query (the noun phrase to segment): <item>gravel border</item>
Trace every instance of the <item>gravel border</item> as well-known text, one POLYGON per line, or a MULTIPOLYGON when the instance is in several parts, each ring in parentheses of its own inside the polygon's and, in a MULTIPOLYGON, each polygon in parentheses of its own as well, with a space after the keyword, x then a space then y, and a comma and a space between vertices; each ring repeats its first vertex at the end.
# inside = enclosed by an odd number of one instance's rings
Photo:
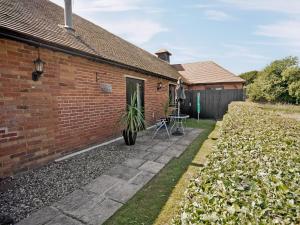
POLYGON ((0 184, 0 210, 1 214, 8 215, 13 218, 16 222, 21 220, 33 212, 46 206, 48 206, 77 189, 89 183, 94 179, 100 176, 106 171, 114 166, 123 162, 127 158, 135 156, 139 152, 132 147, 125 146, 122 140, 108 145, 102 146, 59 162, 53 162, 37 169, 32 170, 21 173, 9 179, 2 180, 0 184))

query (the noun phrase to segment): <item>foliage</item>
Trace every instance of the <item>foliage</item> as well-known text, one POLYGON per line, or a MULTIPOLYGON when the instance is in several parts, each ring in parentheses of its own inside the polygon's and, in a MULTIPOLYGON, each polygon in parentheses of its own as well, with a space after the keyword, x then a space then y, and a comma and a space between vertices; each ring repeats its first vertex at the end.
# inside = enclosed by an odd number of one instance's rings
POLYGON ((136 91, 131 98, 131 103, 127 105, 127 109, 122 116, 121 119, 122 124, 124 124, 125 128, 125 129, 128 133, 129 131, 134 133, 145 129, 146 127, 145 123, 144 116, 143 112, 137 106, 137 96, 136 91))
POLYGON ((297 57, 288 57, 281 60, 275 60, 262 71, 259 74, 252 84, 248 85, 247 94, 250 99, 256 101, 280 102, 293 103, 298 103, 300 100, 300 93, 299 89, 300 85, 300 69, 297 57))
POLYGON ((208 158, 208 162, 204 167, 200 168, 197 176, 191 182, 186 192, 181 213, 174 219, 173 224, 300 224, 300 138, 300 123, 295 120, 284 118, 274 112, 263 109, 256 104, 250 103, 235 103, 230 105, 228 113, 224 117, 217 146, 208 158))
POLYGON ((248 85, 254 82, 254 81, 257 77, 259 72, 255 70, 253 71, 251 71, 240 74, 239 76, 246 81, 246 85, 248 85))

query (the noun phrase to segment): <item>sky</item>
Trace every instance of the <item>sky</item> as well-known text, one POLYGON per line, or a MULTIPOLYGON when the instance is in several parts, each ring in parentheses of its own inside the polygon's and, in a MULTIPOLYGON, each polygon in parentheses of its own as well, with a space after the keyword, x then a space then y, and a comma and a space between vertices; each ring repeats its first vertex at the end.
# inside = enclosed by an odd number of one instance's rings
MULTIPOLYGON (((164 47, 172 54, 170 63, 185 63, 209 60, 214 61, 237 75, 243 72, 261 69, 273 60, 291 56, 300 56, 300 0, 73 0, 73 12, 87 19, 130 42, 152 53, 164 47)), ((50 0, 62 6, 65 0, 50 0)))

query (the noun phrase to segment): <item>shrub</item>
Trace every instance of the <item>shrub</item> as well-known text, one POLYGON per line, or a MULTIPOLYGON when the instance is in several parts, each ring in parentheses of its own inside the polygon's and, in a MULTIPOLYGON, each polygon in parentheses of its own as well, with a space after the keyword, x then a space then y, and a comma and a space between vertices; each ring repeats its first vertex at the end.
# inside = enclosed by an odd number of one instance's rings
POLYGON ((180 215, 174 219, 173 224, 300 224, 300 123, 295 120, 284 118, 271 111, 264 111, 261 106, 251 103, 235 103, 230 105, 229 111, 224 117, 217 146, 209 157, 206 167, 200 168, 197 175, 188 186, 180 215))
POLYGON ((298 103, 300 100, 300 95, 299 91, 300 83, 300 69, 297 57, 287 57, 280 60, 275 60, 269 65, 264 68, 249 86, 247 86, 247 95, 251 100, 258 101, 278 102, 293 103, 298 103))
POLYGON ((259 72, 255 70, 253 71, 251 71, 240 74, 239 76, 247 82, 244 84, 248 85, 254 82, 254 81, 257 77, 259 72))

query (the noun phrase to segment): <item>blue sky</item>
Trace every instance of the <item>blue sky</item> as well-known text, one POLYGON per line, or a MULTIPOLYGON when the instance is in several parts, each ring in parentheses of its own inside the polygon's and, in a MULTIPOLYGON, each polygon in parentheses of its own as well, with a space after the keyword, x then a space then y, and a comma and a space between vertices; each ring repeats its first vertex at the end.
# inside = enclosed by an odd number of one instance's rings
MULTIPOLYGON (((167 48, 172 54, 170 63, 182 63, 209 60, 213 60, 236 74, 256 69, 260 69, 273 60, 291 55, 300 57, 300 0, 192 0, 85 0, 73 0, 73 12, 91 21, 117 35, 152 53, 161 48, 167 48)), ((63 6, 63 0, 50 0, 63 6)))

